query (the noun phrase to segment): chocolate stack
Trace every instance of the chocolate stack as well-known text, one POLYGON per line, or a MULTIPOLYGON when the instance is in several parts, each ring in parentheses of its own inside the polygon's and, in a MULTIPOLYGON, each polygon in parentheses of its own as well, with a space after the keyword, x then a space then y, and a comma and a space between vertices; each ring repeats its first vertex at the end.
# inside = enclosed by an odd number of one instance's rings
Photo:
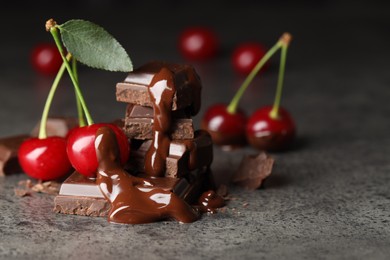
MULTIPOLYGON (((132 175, 148 180, 153 180, 156 189, 161 189, 173 192, 186 202, 191 203, 196 202, 209 178, 208 173, 213 158, 212 141, 210 136, 205 130, 194 130, 193 122, 191 117, 196 115, 200 110, 201 83, 198 75, 192 66, 159 62, 150 62, 128 74, 124 81, 117 84, 116 89, 116 95, 117 101, 127 103, 125 117, 122 121, 123 129, 131 144, 131 153, 129 161, 125 168, 132 175)), ((63 183, 59 194, 55 200, 55 211, 64 213, 84 215, 101 216, 107 215, 110 206, 105 200, 94 180, 87 179, 75 172, 70 178, 63 183)))
POLYGON ((207 132, 200 130, 194 131, 193 121, 190 117, 197 114, 200 108, 201 82, 193 67, 188 65, 182 65, 159 62, 151 62, 141 67, 128 75, 124 82, 118 83, 116 96, 118 101, 127 103, 123 130, 132 142, 132 152, 129 166, 129 170, 134 173, 145 173, 145 155, 152 143, 154 132, 154 120, 162 120, 161 117, 155 119, 153 104, 148 89, 153 77, 163 68, 166 68, 173 73, 173 83, 176 90, 173 97, 170 114, 170 128, 168 131, 170 142, 169 151, 166 158, 164 176, 176 178, 186 177, 192 171, 210 165, 212 160, 212 147, 210 138, 207 132), (196 158, 190 158, 191 151, 196 146, 197 152, 196 158), (191 162, 197 165, 190 165, 191 162))

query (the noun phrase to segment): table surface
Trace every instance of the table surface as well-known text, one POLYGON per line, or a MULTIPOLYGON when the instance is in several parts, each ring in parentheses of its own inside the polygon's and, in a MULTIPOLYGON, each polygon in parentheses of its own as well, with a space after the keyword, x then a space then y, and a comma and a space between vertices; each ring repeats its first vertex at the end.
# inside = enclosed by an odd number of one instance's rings
MULTIPOLYGON (((63 258, 98 259, 126 257, 152 259, 388 259, 390 252, 390 136, 390 80, 389 65, 390 53, 388 48, 390 21, 388 17, 389 3, 346 1, 342 4, 331 1, 319 1, 315 4, 309 1, 264 3, 243 0, 240 5, 218 1, 211 3, 202 2, 182 4, 175 0, 164 3, 124 3, 125 1, 100 1, 92 7, 92 0, 81 3, 72 1, 61 9, 46 6, 36 11, 19 10, 15 4, 1 10, 0 18, 2 31, 0 77, 0 137, 29 132, 39 119, 52 79, 38 75, 31 68, 27 57, 34 43, 52 40, 43 28, 44 22, 52 16, 60 23, 73 18, 83 18, 101 25, 117 38, 128 52, 136 68, 149 60, 165 60, 175 62, 186 62, 177 51, 176 40, 181 29, 194 24, 208 25, 216 30, 221 40, 222 50, 217 58, 207 62, 193 62, 203 82, 203 108, 194 120, 197 128, 201 117, 207 107, 217 102, 228 102, 244 78, 235 74, 230 66, 230 54, 235 46, 244 41, 257 40, 270 47, 284 31, 290 31, 294 37, 289 53, 282 104, 291 112, 297 124, 298 138, 294 148, 284 153, 270 153, 275 159, 274 171, 261 190, 249 191, 230 185, 230 193, 236 199, 229 201, 225 211, 214 215, 205 215, 196 223, 184 224, 170 221, 141 225, 117 225, 108 223, 106 219, 52 213, 53 197, 37 194, 31 197, 18 198, 12 192, 18 181, 28 178, 23 173, 0 178, 0 259, 32 259, 63 258)), ((82 66, 80 70, 80 81, 90 109, 96 121, 109 121, 124 116, 125 104, 115 102, 115 83, 124 79, 125 74, 95 70, 82 66)), ((278 58, 273 58, 271 67, 252 83, 240 104, 249 115, 258 107, 272 103, 276 82, 278 58)), ((236 169, 243 156, 258 152, 248 147, 227 153, 215 146, 215 158, 212 168, 217 179, 226 181, 236 169)), ((50 114, 72 116, 76 114, 73 94, 70 81, 66 79, 61 83, 50 114)))

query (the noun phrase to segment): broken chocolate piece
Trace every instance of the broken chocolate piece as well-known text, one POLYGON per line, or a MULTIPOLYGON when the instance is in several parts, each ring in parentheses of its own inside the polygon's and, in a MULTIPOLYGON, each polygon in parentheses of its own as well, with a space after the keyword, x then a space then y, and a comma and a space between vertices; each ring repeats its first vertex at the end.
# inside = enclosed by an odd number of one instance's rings
MULTIPOLYGON (((153 137, 153 118, 126 118, 123 129, 128 138, 133 139, 141 139, 139 140, 152 139, 153 137)), ((171 125, 170 136, 171 139, 190 139, 194 138, 194 132, 193 123, 192 119, 182 119, 175 119, 171 125)))
POLYGON ((30 179, 25 180, 19 181, 18 186, 14 188, 15 195, 21 197, 27 196, 31 196, 34 193, 43 193, 53 195, 57 195, 59 191, 60 185, 60 183, 52 181, 48 181, 44 182, 38 181, 37 183, 33 183, 30 179))
POLYGON ((5 137, 0 139, 0 176, 2 176, 20 172, 22 172, 22 170, 19 164, 18 158, 17 156, 18 150, 23 141, 31 137, 27 135, 17 135, 19 136, 15 136, 5 137))
MULTIPOLYGON (((69 130, 78 126, 79 122, 77 118, 69 117, 49 117, 47 121, 46 126, 47 136, 57 136, 64 137, 68 134, 69 130)), ((34 137, 38 136, 40 125, 40 120, 31 132, 31 136, 35 136, 34 137)))
POLYGON ((86 196, 77 196, 57 195, 54 200, 55 208, 54 206, 54 211, 58 213, 70 214, 74 215, 93 216, 98 217, 107 216, 110 209, 110 203, 103 198, 90 197, 86 196))
MULTIPOLYGON (((76 172, 74 172, 71 176, 67 178, 61 186, 59 194, 55 197, 54 204, 55 204, 54 211, 58 213, 92 216, 107 216, 110 209, 110 203, 105 200, 97 185, 95 180, 86 178, 86 177, 76 172)), ((189 203, 195 202, 202 192, 202 183, 204 182, 207 172, 203 171, 196 171, 190 174, 194 177, 189 180, 182 178, 169 178, 165 177, 161 178, 154 178, 155 187, 153 189, 159 188, 167 191, 171 191, 189 203)), ((138 188, 142 188, 141 186, 137 186, 138 188)), ((143 177, 147 179, 144 175, 143 177)))
POLYGON ((163 62, 151 62, 129 73, 124 82, 117 83, 116 92, 117 101, 129 103, 144 106, 152 107, 153 105, 152 101, 148 92, 148 87, 153 77, 164 67, 172 71, 174 78, 173 78, 176 89, 172 101, 171 110, 177 110, 184 109, 189 107, 191 115, 196 115, 200 108, 200 99, 201 83, 199 77, 193 67, 189 65, 182 65, 163 62))
POLYGON ((267 178, 271 174, 274 162, 274 159, 266 154, 264 151, 256 155, 245 155, 242 160, 239 167, 237 173, 236 171, 232 178, 233 183, 245 188, 253 190, 261 187, 263 180, 267 178))
MULTIPOLYGON (((154 115, 154 112, 152 107, 141 106, 132 104, 128 104, 126 108, 126 114, 125 119, 142 118, 148 118, 153 119, 154 115)), ((177 110, 171 112, 172 118, 179 119, 186 118, 190 118, 190 115, 188 115, 186 110, 177 110)))
MULTIPOLYGON (((209 167, 211 165, 213 158, 213 147, 211 137, 205 130, 197 130, 194 134, 194 139, 184 140, 172 140, 170 144, 168 157, 166 159, 166 165, 165 176, 178 178, 186 176, 188 172, 205 167, 209 167)), ((138 149, 132 149, 129 162, 128 169, 133 172, 144 172, 144 157, 152 142, 151 140, 147 140, 140 145, 138 149)))

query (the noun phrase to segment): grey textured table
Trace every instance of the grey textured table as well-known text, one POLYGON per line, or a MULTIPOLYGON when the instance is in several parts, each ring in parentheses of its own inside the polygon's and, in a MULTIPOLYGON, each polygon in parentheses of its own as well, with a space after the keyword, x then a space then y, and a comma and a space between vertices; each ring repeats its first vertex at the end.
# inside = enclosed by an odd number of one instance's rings
MULTIPOLYGON (((203 107, 195 122, 199 127, 199 119, 207 107, 216 102, 228 102, 243 79, 232 72, 229 61, 229 54, 235 45, 246 40, 259 40, 270 47, 283 31, 290 31, 295 37, 289 53, 283 105, 294 115, 299 131, 297 145, 289 152, 272 154, 276 161, 274 171, 262 189, 252 192, 231 186, 230 192, 236 199, 229 202, 226 211, 213 215, 205 215, 197 222, 190 224, 179 224, 173 221, 134 226, 109 224, 106 219, 64 215, 52 213, 53 197, 36 195, 23 198, 16 197, 12 191, 18 181, 26 178, 24 173, 0 178, 0 259, 48 259, 52 258, 107 259, 126 257, 140 259, 388 259, 390 254, 390 114, 389 33, 388 4, 377 2, 366 3, 353 1, 340 4, 330 1, 321 1, 316 4, 303 1, 293 2, 278 1, 273 4, 264 4, 253 1, 240 1, 241 5, 226 4, 222 1, 187 6, 173 1, 167 5, 100 1, 91 8, 92 1, 82 4, 71 2, 61 10, 20 11, 15 7, 2 9, 0 17, 2 36, 0 55, 2 60, 0 70, 0 135, 5 136, 28 132, 38 120, 52 79, 40 76, 33 72, 28 62, 28 53, 36 42, 52 40, 43 30, 44 21, 52 16, 60 22, 73 18, 84 18, 102 25, 118 39, 129 53, 136 67, 152 59, 185 62, 176 50, 176 37, 183 27, 197 23, 211 25, 219 34, 224 50, 217 59, 204 63, 194 63, 203 81, 203 107), (217 19, 215 8, 220 7, 217 19)), ((80 80, 95 121, 105 121, 124 116, 125 104, 115 102, 115 83, 124 79, 124 74, 99 71, 81 67, 80 80)), ((272 102, 276 80, 277 70, 272 68, 252 84, 241 103, 249 114, 258 107, 272 102)), ((237 167, 243 155, 257 152, 248 148, 225 153, 216 147, 213 169, 218 180, 226 180, 237 167)), ((64 115, 76 115, 70 81, 65 80, 60 88, 51 114, 64 115)))

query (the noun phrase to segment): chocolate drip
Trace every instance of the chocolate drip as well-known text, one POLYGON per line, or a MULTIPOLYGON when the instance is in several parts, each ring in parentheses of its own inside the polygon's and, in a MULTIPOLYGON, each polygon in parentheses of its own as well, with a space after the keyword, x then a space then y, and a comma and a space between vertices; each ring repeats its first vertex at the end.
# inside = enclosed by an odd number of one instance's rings
POLYGON ((160 188, 156 188, 152 180, 136 177, 129 174, 120 166, 119 159, 119 149, 115 135, 109 127, 102 127, 97 130, 95 144, 97 157, 99 166, 98 165, 97 183, 102 194, 111 204, 111 208, 109 212, 108 221, 116 223, 137 224, 148 223, 171 218, 184 223, 188 223, 196 221, 199 217, 199 213, 175 194, 170 191, 164 190, 160 188))
POLYGON ((198 201, 199 205, 199 208, 201 212, 205 212, 216 213, 216 209, 225 206, 225 200, 214 191, 210 190, 211 191, 207 191, 202 194, 198 201))
POLYGON ((145 173, 151 176, 164 176, 166 159, 169 154, 169 148, 171 141, 170 137, 171 121, 171 110, 175 91, 174 74, 167 68, 163 67, 153 78, 149 86, 148 91, 152 101, 154 113, 153 134, 152 144, 146 154, 145 159, 145 173))

